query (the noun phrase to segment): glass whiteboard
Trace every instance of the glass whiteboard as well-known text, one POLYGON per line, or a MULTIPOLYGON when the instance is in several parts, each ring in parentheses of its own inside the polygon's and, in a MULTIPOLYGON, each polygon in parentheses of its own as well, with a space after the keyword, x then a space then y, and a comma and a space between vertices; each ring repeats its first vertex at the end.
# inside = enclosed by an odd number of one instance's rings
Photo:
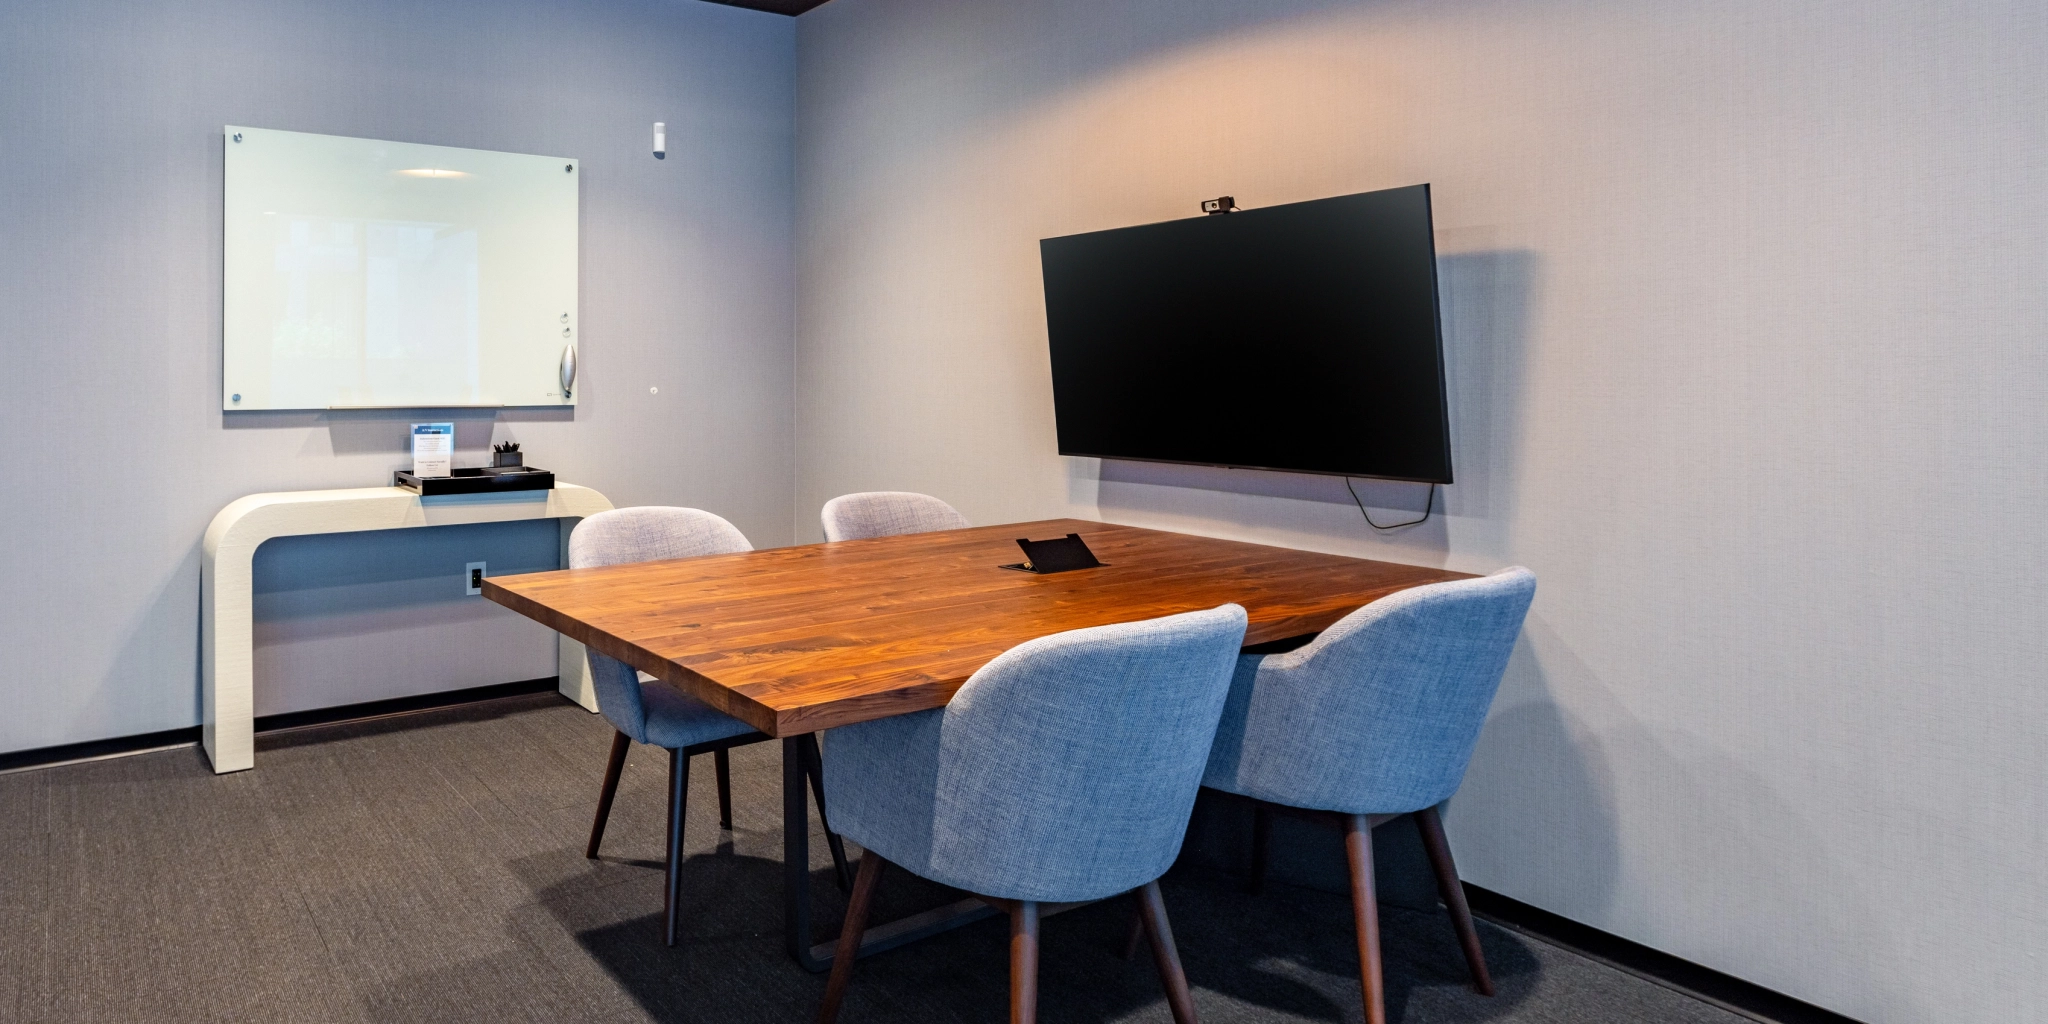
POLYGON ((225 135, 223 410, 573 405, 577 310, 579 164, 576 160, 228 126, 225 135))

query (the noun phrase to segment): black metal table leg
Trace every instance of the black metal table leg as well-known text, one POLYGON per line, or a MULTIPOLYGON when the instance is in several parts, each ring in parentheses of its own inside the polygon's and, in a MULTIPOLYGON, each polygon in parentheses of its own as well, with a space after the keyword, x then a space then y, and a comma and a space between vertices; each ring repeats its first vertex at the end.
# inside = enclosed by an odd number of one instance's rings
MULTIPOLYGON (((819 974, 829 970, 836 952, 836 939, 815 943, 813 932, 809 846, 809 802, 807 758, 810 734, 783 738, 785 938, 789 955, 807 970, 819 974)), ((866 929, 857 955, 864 957, 998 914, 998 910, 972 897, 866 929)))
POLYGON ((810 881, 806 735, 783 738, 783 750, 785 933, 788 952, 808 971, 822 972, 830 968, 830 957, 821 960, 813 955, 810 881))

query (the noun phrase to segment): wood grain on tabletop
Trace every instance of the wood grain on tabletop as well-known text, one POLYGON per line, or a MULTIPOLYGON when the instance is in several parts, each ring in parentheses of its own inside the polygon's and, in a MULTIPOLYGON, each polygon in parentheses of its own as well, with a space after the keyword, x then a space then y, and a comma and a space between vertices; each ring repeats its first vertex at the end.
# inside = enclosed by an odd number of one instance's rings
POLYGON ((773 736, 788 736, 942 706, 978 667, 1021 642, 1051 633, 1239 603, 1249 613, 1248 646, 1319 632, 1361 605, 1411 586, 1467 578, 1469 574, 1080 520, 1055 520, 484 579, 485 596, 669 683, 773 736), (1105 566, 1045 576, 998 568, 1024 559, 1015 539, 1049 539, 1079 532, 1105 566))

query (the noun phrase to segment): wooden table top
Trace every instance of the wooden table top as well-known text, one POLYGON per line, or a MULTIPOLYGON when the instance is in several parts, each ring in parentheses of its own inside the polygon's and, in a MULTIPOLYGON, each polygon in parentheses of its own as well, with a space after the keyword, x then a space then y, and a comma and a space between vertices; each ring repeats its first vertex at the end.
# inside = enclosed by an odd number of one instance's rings
POLYGON ((1412 586, 1468 578, 1468 574, 1080 520, 1054 520, 691 558, 483 579, 483 595, 669 683, 772 736, 789 736, 943 706, 977 668, 1019 643, 1055 632, 1239 603, 1249 611, 1248 646, 1317 633, 1365 603, 1412 586), (1045 576, 997 568, 1023 560, 1015 538, 1049 539, 1079 532, 1105 566, 1045 576))

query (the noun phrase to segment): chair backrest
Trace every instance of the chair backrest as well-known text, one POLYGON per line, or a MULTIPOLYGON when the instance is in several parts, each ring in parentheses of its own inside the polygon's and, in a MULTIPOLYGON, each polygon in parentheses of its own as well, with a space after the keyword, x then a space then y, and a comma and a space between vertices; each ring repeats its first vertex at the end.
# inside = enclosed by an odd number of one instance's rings
MULTIPOLYGON (((650 506, 607 510, 583 519, 571 532, 569 547, 569 569, 588 568, 627 563, 751 551, 753 546, 737 528, 716 514, 692 508, 650 506)), ((639 676, 631 666, 591 649, 588 653, 599 709, 614 726, 637 742, 648 742, 639 676)))
POLYGON ((648 506, 608 510, 583 519, 572 531, 569 549, 569 568, 587 568, 626 563, 750 551, 754 549, 744 534, 726 520, 710 512, 691 508, 648 506))
POLYGON ((1365 814, 1403 813, 1437 805, 1457 790, 1533 597, 1537 580, 1531 571, 1515 566, 1482 578, 1410 588, 1361 607, 1296 652, 1241 659, 1204 779, 1208 785, 1292 806, 1365 814))
POLYGON ((882 491, 847 494, 828 501, 821 510, 821 522, 828 542, 967 528, 971 524, 954 508, 938 498, 913 492, 882 491))
POLYGON ((1248 618, 1243 607, 1230 603, 1210 610, 1055 634, 1020 645, 992 660, 971 677, 943 711, 930 860, 955 882, 986 895, 1060 902, 1103 898, 1155 880, 1172 864, 1180 848, 1248 618))

